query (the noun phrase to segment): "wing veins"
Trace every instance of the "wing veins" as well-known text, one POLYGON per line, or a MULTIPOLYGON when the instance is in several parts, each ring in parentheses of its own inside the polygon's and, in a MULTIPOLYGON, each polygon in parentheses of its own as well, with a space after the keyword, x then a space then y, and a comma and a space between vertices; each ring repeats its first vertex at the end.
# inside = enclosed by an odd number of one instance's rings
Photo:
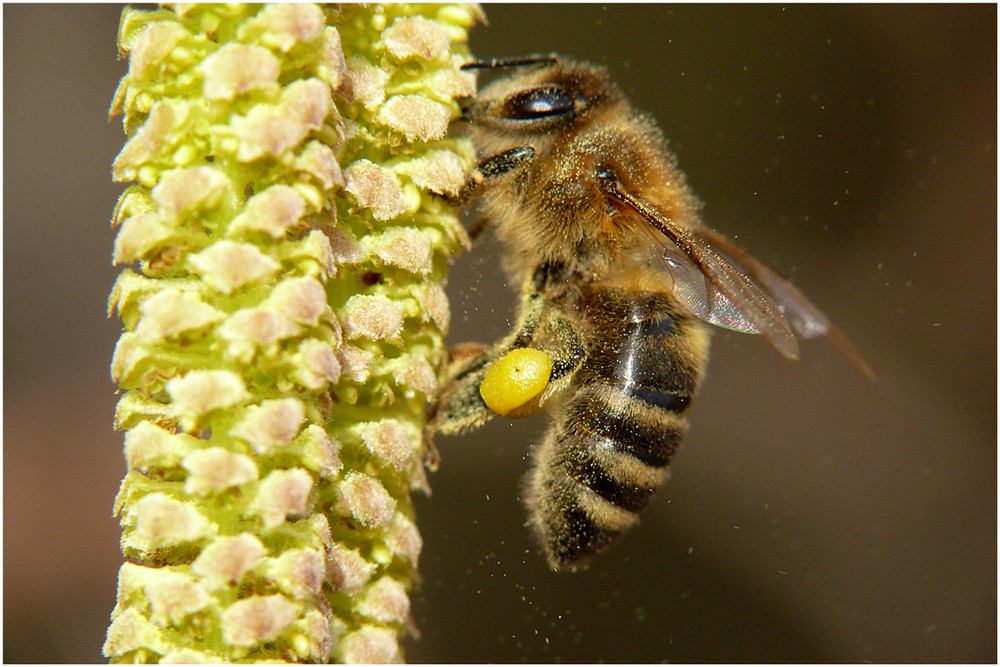
POLYGON ((753 280, 759 283, 783 302, 792 302, 792 326, 800 336, 811 337, 822 335, 827 335, 844 356, 872 381, 876 380, 876 374, 862 354, 839 328, 796 287, 754 257, 740 246, 715 231, 708 229, 701 229, 696 232, 710 244, 730 256, 747 270, 753 280), (796 321, 806 319, 812 320, 808 325, 796 321), (821 331, 812 331, 811 326, 819 326, 821 331))
POLYGON ((632 210, 651 224, 683 252, 725 297, 729 299, 759 328, 761 333, 782 356, 791 359, 798 359, 798 347, 796 339, 782 313, 771 298, 751 280, 709 245, 701 240, 689 230, 663 215, 644 201, 620 189, 615 178, 603 178, 600 185, 606 194, 632 210))

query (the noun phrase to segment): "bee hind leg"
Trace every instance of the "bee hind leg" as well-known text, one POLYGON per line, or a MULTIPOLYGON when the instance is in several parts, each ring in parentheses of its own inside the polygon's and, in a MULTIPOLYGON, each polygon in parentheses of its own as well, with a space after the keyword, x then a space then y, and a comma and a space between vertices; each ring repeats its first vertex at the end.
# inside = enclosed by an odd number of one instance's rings
POLYGON ((473 343, 465 343, 449 350, 449 359, 440 388, 434 401, 428 404, 426 425, 424 429, 424 439, 427 445, 426 465, 432 470, 436 470, 439 460, 438 452, 434 444, 434 436, 438 434, 454 435, 473 430, 483 425, 495 415, 486 405, 479 391, 479 387, 493 358, 484 345, 473 343))
POLYGON ((582 341, 573 323, 557 308, 547 308, 545 300, 537 293, 531 293, 521 302, 517 327, 502 342, 490 347, 473 343, 462 344, 451 349, 440 387, 434 399, 428 406, 424 437, 428 450, 428 466, 433 470, 437 462, 433 439, 436 434, 455 435, 471 431, 482 426, 498 414, 487 405, 479 389, 492 363, 518 348, 532 348, 542 351, 551 358, 551 375, 547 386, 540 395, 539 406, 556 393, 566 387, 585 355, 582 341))

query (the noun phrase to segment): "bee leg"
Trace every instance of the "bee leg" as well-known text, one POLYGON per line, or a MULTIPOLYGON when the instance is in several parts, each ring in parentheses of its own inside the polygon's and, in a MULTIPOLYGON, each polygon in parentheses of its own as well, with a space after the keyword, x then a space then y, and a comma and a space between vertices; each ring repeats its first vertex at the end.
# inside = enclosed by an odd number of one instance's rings
POLYGON ((456 197, 450 200, 452 204, 460 206, 473 197, 479 189, 487 185, 490 180, 528 165, 535 158, 535 149, 530 146, 513 148, 483 160, 479 162, 456 197))
POLYGON ((427 432, 440 433, 451 435, 474 429, 485 423, 492 415, 479 396, 478 389, 480 382, 493 358, 488 352, 482 351, 473 357, 449 364, 445 374, 445 379, 435 401, 428 406, 428 417, 427 432))
POLYGON ((460 364, 475 357, 485 352, 486 348, 485 344, 468 342, 459 344, 449 349, 447 361, 449 367, 453 364, 460 364))
POLYGON ((434 401, 428 404, 424 437, 427 447, 425 463, 430 470, 436 471, 440 458, 433 439, 436 434, 454 435, 478 428, 495 416, 485 404, 479 392, 479 385, 494 357, 480 344, 466 344, 448 356, 455 358, 446 367, 444 380, 434 401))
POLYGON ((486 216, 478 216, 472 223, 466 227, 466 232, 469 238, 470 242, 476 242, 477 240, 487 228, 489 221, 486 216))
POLYGON ((540 402, 543 404, 554 394, 565 388, 569 383, 586 356, 586 350, 580 337, 572 323, 566 317, 554 316, 548 318, 544 325, 546 338, 549 342, 544 349, 548 352, 552 359, 552 371, 548 386, 540 396, 540 402))
POLYGON ((428 404, 426 413, 427 419, 423 434, 426 445, 424 460, 426 467, 433 472, 437 470, 440 460, 440 454, 434 442, 434 436, 438 431, 448 434, 461 431, 461 426, 455 426, 456 419, 447 412, 453 408, 446 408, 442 413, 442 406, 451 404, 447 397, 453 393, 452 386, 468 365, 472 364, 474 360, 485 354, 486 346, 478 343, 462 343, 448 350, 445 375, 445 380, 435 399, 428 404))
MULTIPOLYGON (((537 331, 542 312, 542 301, 537 294, 531 294, 522 303, 518 324, 514 332, 499 343, 489 348, 480 344, 468 343, 452 348, 439 390, 434 400, 428 404, 424 437, 430 457, 437 454, 432 440, 436 434, 454 435, 473 430, 483 425, 496 415, 485 403, 480 393, 480 385, 491 363, 516 347, 528 347, 537 331)), ((436 465, 436 460, 431 459, 427 466, 436 465)))
POLYGON ((428 405, 427 422, 424 433, 428 451, 427 466, 433 470, 438 462, 437 451, 433 443, 435 434, 454 435, 477 429, 497 414, 487 406, 480 392, 480 386, 491 364, 516 348, 531 348, 543 351, 552 358, 552 374, 548 385, 541 396, 542 402, 566 386, 585 356, 585 350, 576 328, 559 308, 547 308, 545 300, 538 292, 528 293, 521 305, 518 325, 512 333, 498 344, 490 348, 477 344, 464 344, 452 349, 440 389, 434 401, 428 405))
POLYGON ((494 178, 525 166, 535 157, 535 150, 531 145, 513 148, 481 161, 476 168, 483 180, 494 178))

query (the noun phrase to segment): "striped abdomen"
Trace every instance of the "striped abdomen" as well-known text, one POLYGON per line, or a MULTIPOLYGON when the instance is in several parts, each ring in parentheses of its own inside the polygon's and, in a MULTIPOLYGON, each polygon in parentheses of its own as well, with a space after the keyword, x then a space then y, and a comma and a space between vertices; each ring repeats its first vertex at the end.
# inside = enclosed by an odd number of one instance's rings
POLYGON ((668 476, 668 464, 688 423, 683 415, 699 382, 707 356, 708 338, 704 325, 680 313, 671 298, 664 294, 605 289, 588 293, 584 309, 590 326, 586 358, 574 377, 543 444, 535 452, 535 466, 529 476, 527 499, 533 523, 554 569, 570 569, 586 560, 638 522, 637 512, 646 506, 657 488, 668 476))

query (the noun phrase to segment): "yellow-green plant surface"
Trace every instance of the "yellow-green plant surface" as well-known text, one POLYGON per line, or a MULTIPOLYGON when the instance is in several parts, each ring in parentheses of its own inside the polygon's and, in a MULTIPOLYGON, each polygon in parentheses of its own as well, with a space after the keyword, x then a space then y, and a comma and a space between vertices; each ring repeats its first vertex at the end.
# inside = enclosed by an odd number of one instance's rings
POLYGON ((114 263, 125 266, 108 303, 125 325, 111 368, 122 391, 115 422, 124 433, 128 471, 114 506, 123 526, 118 598, 103 651, 116 662, 293 661, 400 662, 399 637, 413 630, 408 597, 421 547, 410 492, 426 488, 421 437, 426 399, 434 392, 449 312, 443 289, 448 257, 468 242, 455 214, 440 195, 457 194, 474 157, 467 143, 447 137, 448 125, 459 113, 455 99, 473 93, 474 81, 458 67, 467 58, 466 33, 480 11, 471 6, 409 4, 358 6, 196 4, 122 13, 119 50, 130 62, 110 110, 123 115, 128 141, 113 164, 114 179, 130 184, 116 207, 114 263))

